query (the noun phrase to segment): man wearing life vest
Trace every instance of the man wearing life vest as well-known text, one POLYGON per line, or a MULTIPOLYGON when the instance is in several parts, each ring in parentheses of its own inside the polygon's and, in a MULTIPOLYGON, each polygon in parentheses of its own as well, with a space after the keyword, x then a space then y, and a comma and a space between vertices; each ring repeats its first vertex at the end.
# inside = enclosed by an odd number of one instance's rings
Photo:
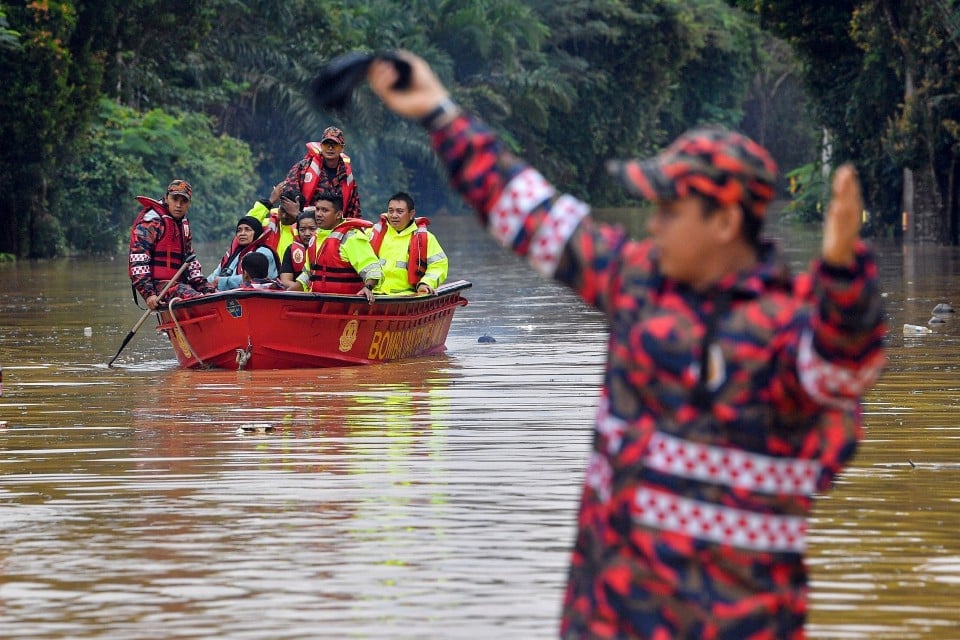
POLYGON ((208 281, 215 285, 217 289, 222 291, 236 288, 241 286, 243 282, 243 258, 250 253, 260 253, 268 263, 268 274, 264 277, 277 278, 279 274, 279 259, 274 250, 266 243, 272 233, 265 233, 259 220, 249 215, 243 217, 238 221, 235 237, 231 245, 221 259, 219 269, 208 277, 208 281))
POLYGON ((353 173, 350 159, 343 151, 345 144, 344 133, 337 127, 328 127, 324 132, 320 142, 310 142, 306 144, 307 152, 304 158, 291 168, 285 180, 286 185, 297 189, 302 193, 307 204, 312 205, 319 193, 338 193, 342 196, 339 208, 343 211, 345 218, 362 218, 359 196, 353 173))
POLYGON ((308 269, 304 269, 300 277, 300 283, 308 283, 311 292, 363 295, 371 304, 374 300, 373 289, 378 285, 383 275, 379 260, 374 252, 364 231, 371 226, 370 222, 358 219, 343 219, 338 197, 334 194, 322 193, 315 198, 315 215, 319 230, 307 250, 308 269))
POLYGON ((187 299, 215 291, 214 287, 203 277, 201 265, 194 256, 190 226, 186 216, 192 200, 192 186, 184 180, 173 180, 169 185, 161 202, 144 196, 137 197, 143 207, 138 214, 131 228, 128 271, 134 291, 142 297, 149 309, 155 310, 160 303, 175 298, 187 299), (176 273, 189 256, 190 260, 182 280, 169 288, 162 301, 156 295, 176 273))
POLYGON ((448 260, 435 236, 428 230, 429 220, 424 217, 417 217, 412 197, 404 192, 399 192, 390 197, 386 213, 380 215, 380 219, 368 232, 374 252, 378 255, 383 272, 383 279, 374 293, 393 294, 412 292, 433 294, 441 283, 445 281, 448 271, 448 260))
POLYGON ((269 197, 257 201, 246 215, 258 219, 262 224, 265 232, 264 245, 274 250, 278 256, 283 256, 291 244, 298 239, 296 225, 297 217, 304 207, 305 199, 298 189, 281 182, 274 187, 269 197))

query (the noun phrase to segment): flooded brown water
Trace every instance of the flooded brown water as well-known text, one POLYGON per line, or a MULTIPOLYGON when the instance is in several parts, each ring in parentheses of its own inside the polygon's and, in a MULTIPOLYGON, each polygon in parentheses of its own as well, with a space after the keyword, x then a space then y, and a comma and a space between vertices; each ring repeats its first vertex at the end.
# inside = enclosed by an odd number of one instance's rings
MULTIPOLYGON (((470 220, 438 219, 433 225, 452 259, 451 277, 472 280, 468 306, 457 312, 444 356, 367 367, 286 372, 182 371, 150 319, 110 370, 107 363, 141 313, 131 302, 123 256, 114 261, 73 260, 0 266, 0 350, 5 394, 0 400, 0 479, 0 636, 12 638, 554 638, 605 346, 603 324, 564 290, 533 275, 518 260, 499 251, 470 220), (484 333, 497 338, 494 344, 477 343, 484 333)), ((960 638, 960 418, 960 318, 949 318, 930 335, 903 337, 902 324, 925 325, 938 301, 960 306, 960 254, 954 249, 903 250, 883 245, 880 252, 890 323, 890 368, 867 400, 867 435, 855 463, 816 508, 809 555, 813 581, 810 638, 960 638)), ((810 232, 783 231, 800 267, 816 246, 810 232)), ((221 248, 210 247, 200 256, 210 269, 221 248)))

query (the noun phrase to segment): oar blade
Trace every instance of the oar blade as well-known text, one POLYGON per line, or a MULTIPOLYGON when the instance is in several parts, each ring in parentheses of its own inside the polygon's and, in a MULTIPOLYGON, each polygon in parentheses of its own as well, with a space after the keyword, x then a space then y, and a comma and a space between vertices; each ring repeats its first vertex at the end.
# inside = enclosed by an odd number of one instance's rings
POLYGON ((107 366, 112 368, 113 364, 123 350, 134 336, 136 332, 134 331, 130 331, 125 338, 113 358, 109 361, 107 366))

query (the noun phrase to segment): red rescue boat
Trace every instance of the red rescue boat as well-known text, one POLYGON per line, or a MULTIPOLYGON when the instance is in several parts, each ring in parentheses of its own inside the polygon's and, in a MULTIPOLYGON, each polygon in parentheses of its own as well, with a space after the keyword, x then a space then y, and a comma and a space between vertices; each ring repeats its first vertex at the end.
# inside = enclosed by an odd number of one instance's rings
POLYGON ((461 280, 442 285, 434 295, 378 296, 371 305, 362 296, 239 289, 220 292, 188 300, 175 300, 159 313, 158 331, 167 334, 181 366, 186 368, 267 369, 315 368, 369 364, 440 353, 446 350, 445 342, 456 308, 468 304, 461 294, 472 283, 461 280))

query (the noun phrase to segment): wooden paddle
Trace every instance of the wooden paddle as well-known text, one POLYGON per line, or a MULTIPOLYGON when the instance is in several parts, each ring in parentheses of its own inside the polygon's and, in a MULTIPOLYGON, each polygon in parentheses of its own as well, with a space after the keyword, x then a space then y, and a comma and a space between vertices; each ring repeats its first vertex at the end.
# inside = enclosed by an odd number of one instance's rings
MULTIPOLYGON (((112 367, 114 362, 142 325, 151 313, 155 311, 148 308, 126 336, 115 355, 108 363, 108 367, 112 367)), ((179 280, 189 263, 195 259, 195 254, 189 254, 171 280, 169 280, 160 291, 158 295, 158 300, 161 299, 171 286, 179 280)))

